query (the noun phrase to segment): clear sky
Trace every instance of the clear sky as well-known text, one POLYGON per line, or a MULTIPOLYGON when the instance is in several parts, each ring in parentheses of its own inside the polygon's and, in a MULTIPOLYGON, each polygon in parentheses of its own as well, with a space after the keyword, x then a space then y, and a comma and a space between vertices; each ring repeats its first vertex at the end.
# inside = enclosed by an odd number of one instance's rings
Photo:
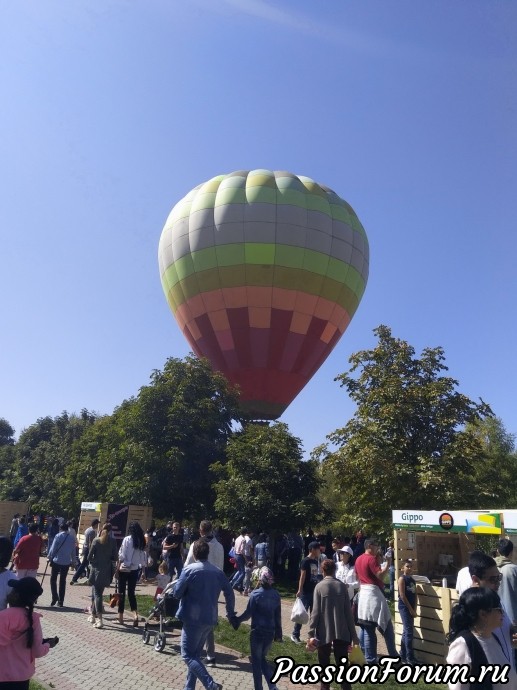
POLYGON ((4 0, 0 8, 0 236, 2 324, 0 335, 0 412, 19 432, 39 417, 87 408, 105 414, 148 382, 152 369, 161 368, 168 356, 183 357, 189 351, 162 294, 156 252, 163 224, 172 206, 196 185, 216 175, 242 169, 290 170, 329 186, 353 206, 369 235, 371 253, 370 280, 354 319, 330 357, 281 418, 309 451, 350 418, 355 408, 333 377, 347 369, 350 353, 375 345, 372 329, 382 323, 417 348, 443 345, 451 375, 459 380, 462 393, 488 401, 510 432, 517 432, 517 321, 517 4, 509 0, 437 0, 433 2, 352 0, 72 0, 4 0))

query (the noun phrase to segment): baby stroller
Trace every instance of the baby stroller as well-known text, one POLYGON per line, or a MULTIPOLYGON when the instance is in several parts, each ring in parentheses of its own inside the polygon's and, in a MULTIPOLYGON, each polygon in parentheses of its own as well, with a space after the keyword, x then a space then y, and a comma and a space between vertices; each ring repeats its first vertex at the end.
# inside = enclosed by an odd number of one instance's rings
POLYGON ((173 598, 172 594, 174 583, 171 582, 158 597, 145 622, 142 635, 143 643, 148 645, 153 635, 154 637, 154 647, 155 651, 161 652, 165 649, 167 635, 164 630, 166 626, 167 619, 174 618, 179 607, 179 600, 173 598), (157 618, 159 622, 159 630, 150 629, 150 625, 156 624, 157 618))

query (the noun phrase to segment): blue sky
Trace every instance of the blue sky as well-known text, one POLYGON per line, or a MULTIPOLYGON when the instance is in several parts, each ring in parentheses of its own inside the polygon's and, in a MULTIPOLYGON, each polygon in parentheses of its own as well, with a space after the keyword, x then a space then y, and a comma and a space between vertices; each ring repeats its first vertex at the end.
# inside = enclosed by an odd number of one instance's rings
POLYGON ((354 207, 369 236, 371 252, 370 279, 362 302, 349 328, 329 358, 281 418, 309 451, 350 418, 355 408, 333 379, 347 368, 350 353, 375 345, 372 329, 382 323, 417 348, 443 345, 451 375, 459 380, 462 393, 488 401, 510 432, 517 432, 516 300, 517 136, 517 5, 509 0, 494 3, 474 0, 324 2, 247 0, 103 0, 99 3, 7 0, 0 7, 0 141, 2 329, 0 339, 0 413, 19 431, 42 416, 89 409, 105 414, 148 382, 150 371, 162 367, 168 356, 184 357, 189 350, 165 302, 158 273, 157 248, 162 226, 172 206, 196 185, 218 174, 240 169, 266 168, 304 174, 334 189, 354 207))

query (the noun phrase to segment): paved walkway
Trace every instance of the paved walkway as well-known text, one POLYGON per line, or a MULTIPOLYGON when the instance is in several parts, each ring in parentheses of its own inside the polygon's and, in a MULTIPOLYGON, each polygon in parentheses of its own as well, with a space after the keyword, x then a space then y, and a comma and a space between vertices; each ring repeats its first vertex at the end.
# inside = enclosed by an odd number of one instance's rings
MULTIPOLYGON (((123 627, 116 623, 116 611, 108 608, 104 618, 104 628, 99 630, 88 623, 86 609, 90 602, 90 587, 82 584, 67 587, 64 608, 50 607, 50 593, 48 571, 43 584, 44 591, 35 610, 43 615, 42 624, 44 637, 59 636, 60 643, 44 657, 36 661, 36 679, 49 687, 59 690, 140 690, 147 688, 154 690, 183 690, 186 674, 186 667, 179 654, 179 630, 167 630, 167 645, 162 653, 155 652, 151 644, 144 645, 142 639, 142 623, 137 630, 129 624, 123 627)), ((225 690, 253 690, 253 678, 248 657, 238 652, 216 646, 217 668, 209 670, 216 681, 223 684, 225 690)), ((290 637, 292 629, 290 618, 292 602, 282 601, 282 623, 284 636, 290 637)), ((241 614, 247 604, 247 598, 236 592, 236 611, 241 614)), ((155 585, 137 585, 137 593, 154 595, 155 585)), ((277 686, 282 690, 293 690, 296 686, 282 679, 277 686)), ((42 558, 38 575, 40 580, 47 562, 42 558)), ((293 642, 285 641, 285 655, 289 656, 293 642)), ((224 601, 221 597, 219 608, 220 616, 225 616, 224 601)), ((383 640, 379 634, 379 653, 383 653, 383 640)), ((306 638, 306 625, 302 629, 302 639, 306 638)), ((140 611, 146 617, 149 611, 140 611)), ((72 573, 68 577, 69 584, 72 573)))
MULTIPOLYGON (((68 583, 64 608, 50 607, 50 593, 48 572, 43 584, 44 592, 38 602, 36 610, 43 615, 42 624, 44 637, 59 636, 60 643, 44 657, 36 661, 36 679, 41 683, 57 690, 140 690, 147 688, 154 690, 180 690, 184 687, 186 668, 179 654, 179 630, 167 631, 167 645, 162 653, 155 652, 151 644, 144 645, 142 639, 142 623, 138 629, 128 625, 123 627, 115 623, 116 612, 109 608, 104 617, 105 628, 98 630, 86 621, 88 615, 85 611, 90 599, 90 587, 80 584, 71 587, 68 583)), ((216 647, 217 667, 209 671, 216 681, 223 684, 225 690, 253 690, 253 679, 249 659, 238 652, 221 647, 216 647)), ((138 585, 137 594, 154 594, 155 585, 138 585)), ((247 599, 237 594, 237 611, 245 610, 247 599)), ((282 681, 277 684, 283 690, 293 687, 287 681, 282 681)), ((41 579, 46 562, 41 559, 39 573, 41 579)), ((224 616, 224 603, 221 607, 224 616)), ((141 611, 144 616, 149 612, 141 611)))

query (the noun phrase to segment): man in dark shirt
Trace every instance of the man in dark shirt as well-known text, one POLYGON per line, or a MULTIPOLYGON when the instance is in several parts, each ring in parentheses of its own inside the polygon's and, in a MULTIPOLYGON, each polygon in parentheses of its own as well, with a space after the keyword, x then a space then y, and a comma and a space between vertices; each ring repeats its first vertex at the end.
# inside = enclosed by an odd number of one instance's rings
MULTIPOLYGON (((308 611, 312 611, 313 595, 316 585, 319 581, 318 572, 318 561, 320 553, 320 543, 315 541, 309 544, 309 555, 302 560, 300 566, 300 575, 298 589, 296 596, 300 598, 304 606, 308 611)), ((301 644, 300 636, 301 624, 295 623, 291 637, 291 640, 297 644, 301 644)))
POLYGON ((182 552, 183 536, 180 529, 180 525, 178 522, 174 522, 172 526, 172 530, 164 540, 162 548, 166 552, 170 579, 172 580, 175 571, 177 578, 179 577, 183 568, 183 556, 182 552))

